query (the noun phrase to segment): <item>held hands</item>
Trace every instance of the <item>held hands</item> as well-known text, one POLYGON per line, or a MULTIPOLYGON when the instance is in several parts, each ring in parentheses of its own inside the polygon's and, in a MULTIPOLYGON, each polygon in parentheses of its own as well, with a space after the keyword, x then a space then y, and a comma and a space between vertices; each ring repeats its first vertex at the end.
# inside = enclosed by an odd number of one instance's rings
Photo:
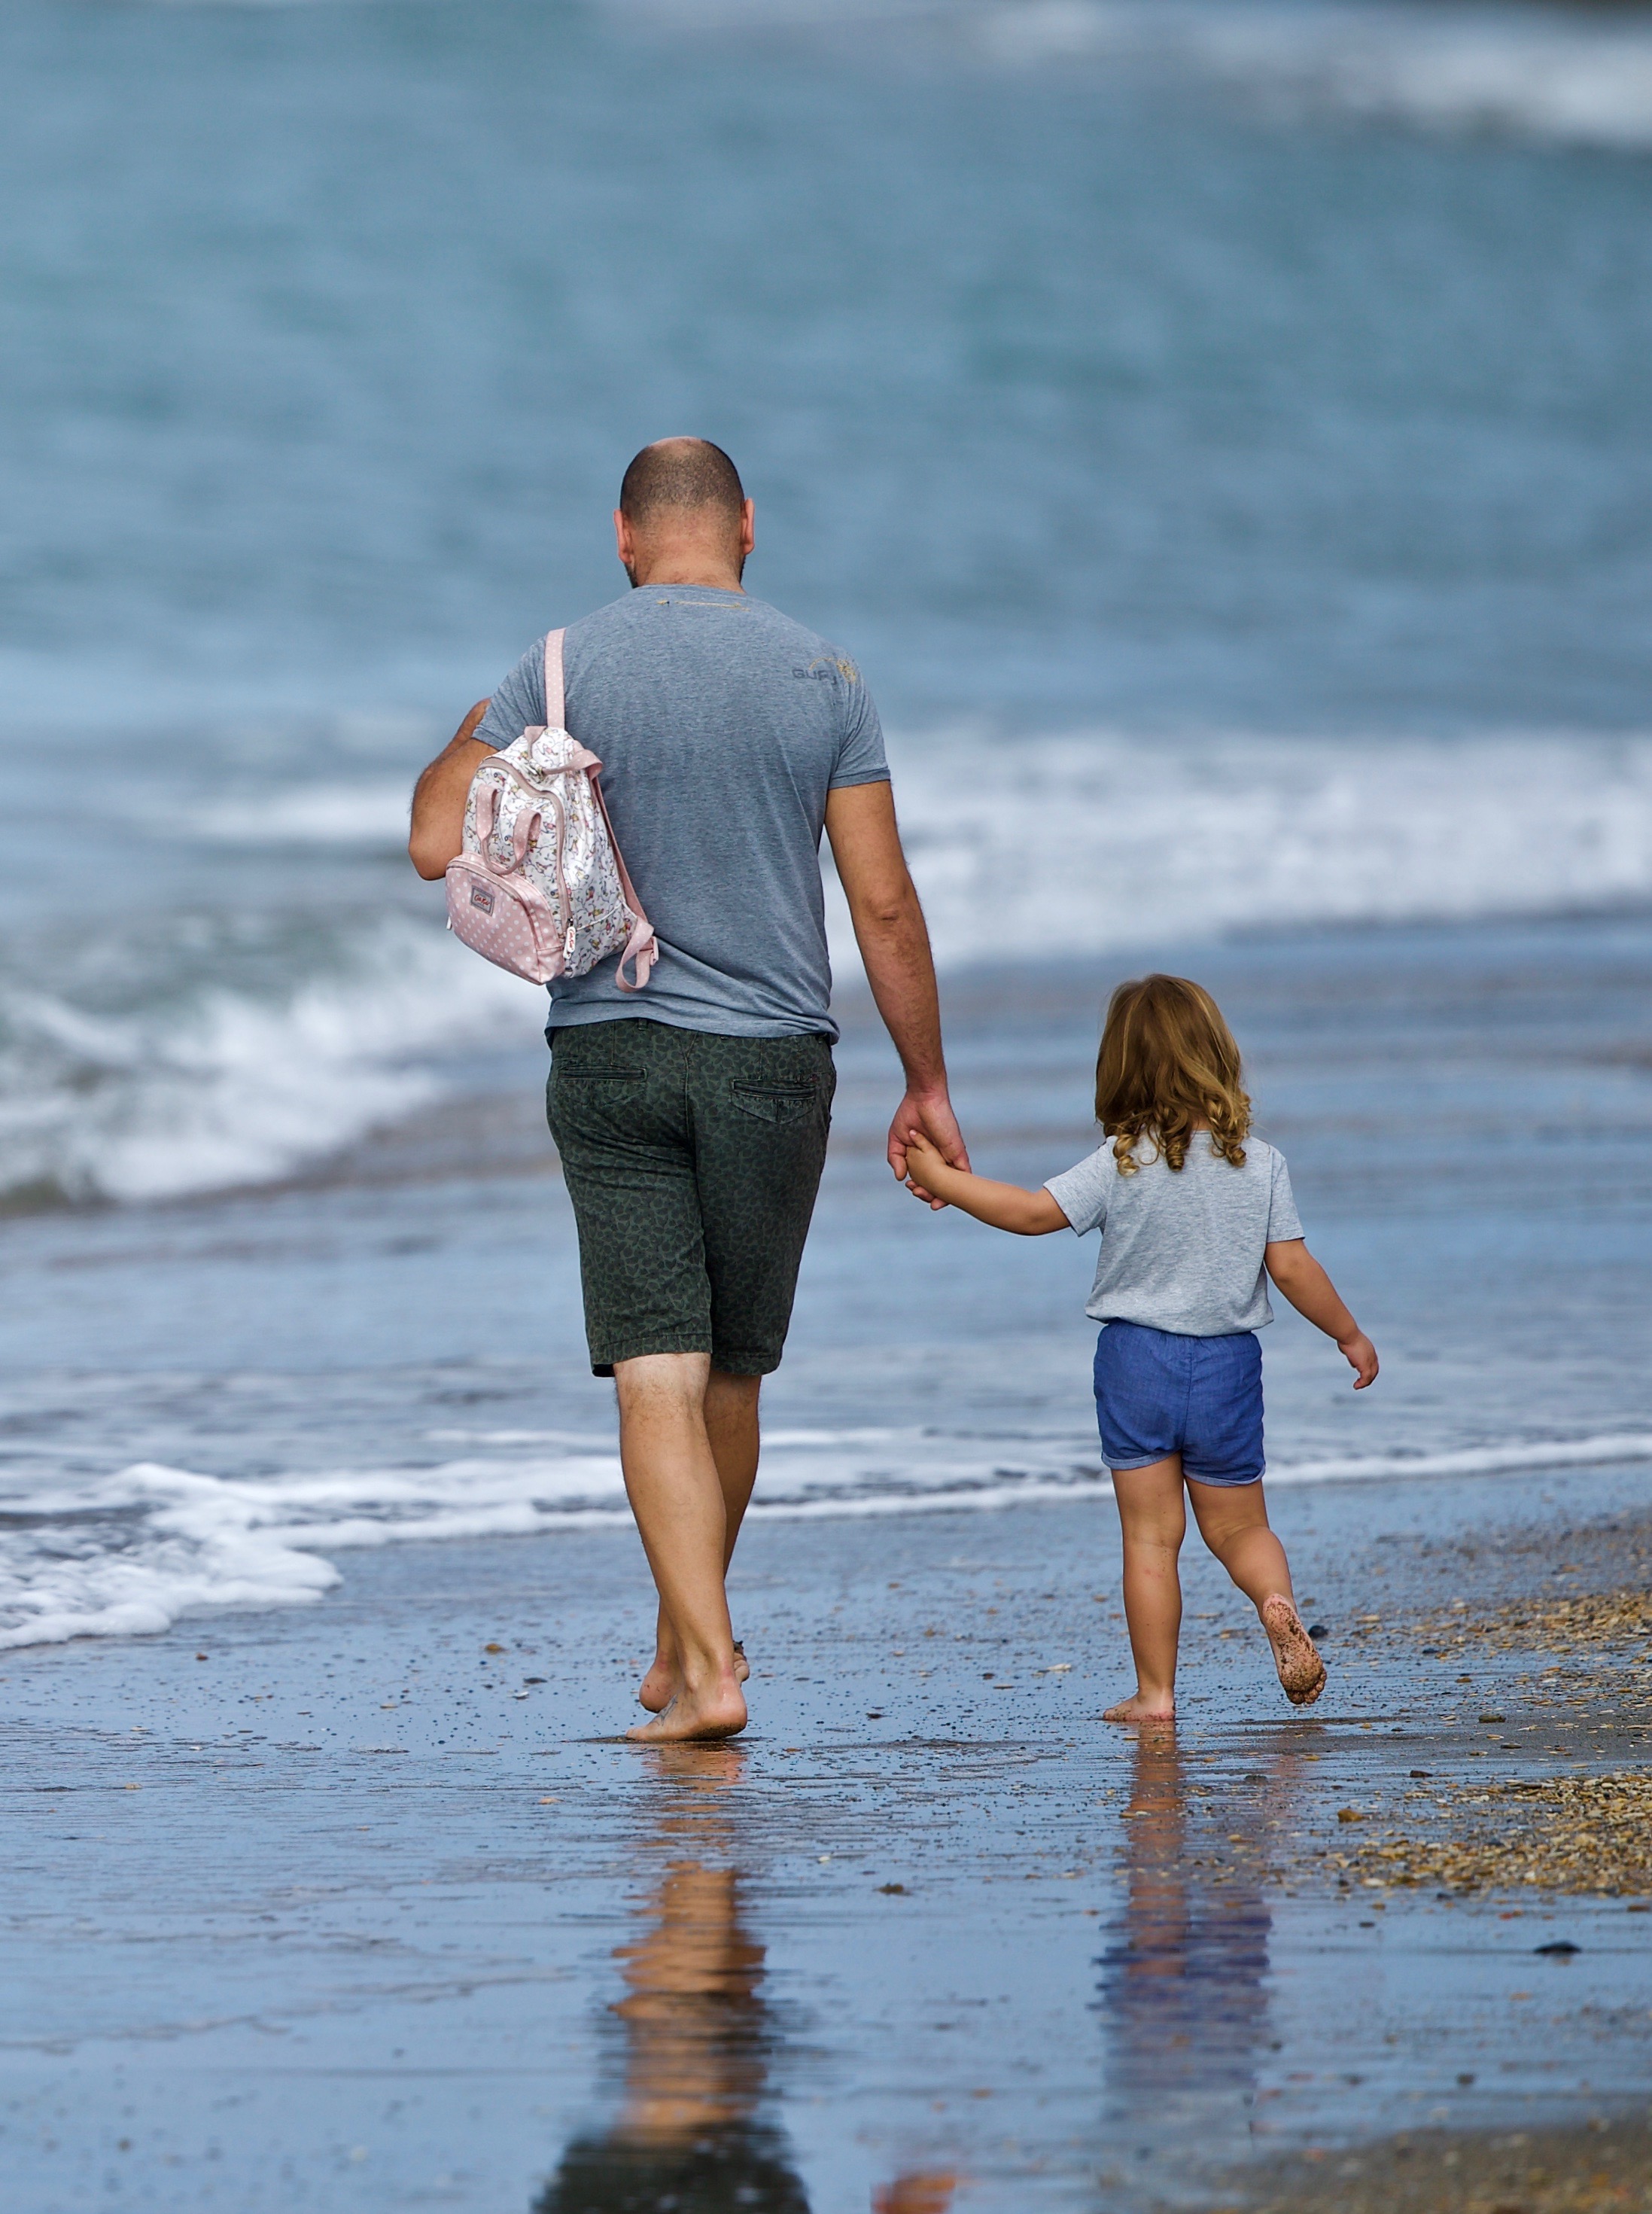
POLYGON ((949 1162, 922 1129, 915 1127, 906 1133, 905 1153, 905 1185, 914 1196, 938 1209, 948 1203, 936 1194, 945 1181, 949 1162))
POLYGON ((905 1183, 915 1196, 938 1210, 948 1203, 913 1172, 918 1147, 933 1165, 968 1171, 970 1159, 946 1092, 921 1093, 910 1090, 898 1109, 889 1131, 887 1157, 896 1177, 905 1183))
POLYGON ((1378 1356, 1371 1340, 1362 1331, 1356 1330, 1351 1336, 1337 1339, 1338 1347, 1356 1373, 1353 1388, 1357 1391, 1368 1387, 1376 1378, 1379 1372, 1378 1356))

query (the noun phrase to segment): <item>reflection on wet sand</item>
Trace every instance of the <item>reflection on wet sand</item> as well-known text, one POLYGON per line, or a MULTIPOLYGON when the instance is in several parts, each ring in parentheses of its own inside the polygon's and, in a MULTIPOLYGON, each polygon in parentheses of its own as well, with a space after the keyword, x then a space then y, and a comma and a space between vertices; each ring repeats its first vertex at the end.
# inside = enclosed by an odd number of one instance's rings
MULTIPOLYGON (((613 2010, 623 2027, 623 2090, 619 2114, 609 2129, 576 2138, 535 2205, 534 2214, 809 2214, 808 2200, 783 2131, 763 2113, 778 2032, 761 1994, 765 1952, 744 1923, 731 1792, 741 1776, 745 1755, 738 1746, 680 1746, 649 1750, 655 1780, 675 1789, 676 1802, 646 1845, 652 1872, 643 1906, 643 1933, 617 1950, 627 1990, 613 2010)), ((906 2176, 874 2195, 875 2214, 948 2214, 954 2185, 951 2176, 906 2176)))
MULTIPOLYGON (((1140 1731, 1135 1746, 1133 1788, 1124 1824, 1125 1894, 1101 1960, 1100 2011, 1107 2046, 1107 2135, 1116 2146, 1143 2157, 1197 2130, 1204 2150, 1218 2160, 1241 2156, 1248 2144, 1256 2087, 1257 2056, 1268 2042, 1267 1979, 1271 1920, 1262 1887, 1262 1805, 1276 1795, 1249 1791, 1239 1805, 1194 1797, 1173 1728, 1140 1731)), ((1294 1762, 1280 1756, 1265 1780, 1283 1789, 1294 1762)))
POLYGON ((873 2193, 873 2214, 948 2214, 958 2180, 952 2174, 908 2175, 873 2193))

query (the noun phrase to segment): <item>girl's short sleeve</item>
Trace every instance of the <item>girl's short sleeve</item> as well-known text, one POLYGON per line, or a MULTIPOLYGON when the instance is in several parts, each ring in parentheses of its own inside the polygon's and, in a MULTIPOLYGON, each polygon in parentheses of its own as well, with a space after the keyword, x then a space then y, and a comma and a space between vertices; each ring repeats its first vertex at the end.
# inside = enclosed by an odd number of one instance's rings
POLYGON ((1300 1239, 1305 1235, 1295 1206, 1288 1167, 1282 1154, 1270 1147, 1271 1186, 1268 1225, 1266 1238, 1268 1243, 1300 1239))
POLYGON ((1079 1164, 1046 1181, 1044 1188, 1050 1192, 1074 1231, 1082 1234, 1105 1224, 1109 1198, 1118 1173, 1110 1141, 1079 1164))

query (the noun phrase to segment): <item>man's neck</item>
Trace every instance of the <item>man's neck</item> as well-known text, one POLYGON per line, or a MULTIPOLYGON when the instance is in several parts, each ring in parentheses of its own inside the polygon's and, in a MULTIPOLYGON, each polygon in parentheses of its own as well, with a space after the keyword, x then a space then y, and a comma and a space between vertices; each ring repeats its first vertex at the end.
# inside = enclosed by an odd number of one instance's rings
POLYGON ((743 593, 740 571, 715 558, 686 552, 674 555, 662 554, 628 567, 627 573, 634 588, 675 585, 698 586, 735 593, 743 593))

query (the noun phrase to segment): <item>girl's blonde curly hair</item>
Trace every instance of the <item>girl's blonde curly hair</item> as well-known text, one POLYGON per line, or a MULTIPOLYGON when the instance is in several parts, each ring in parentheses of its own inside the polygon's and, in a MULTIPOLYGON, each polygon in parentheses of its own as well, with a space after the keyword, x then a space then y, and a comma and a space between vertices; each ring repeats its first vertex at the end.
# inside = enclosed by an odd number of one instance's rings
POLYGON ((1200 1124, 1207 1126, 1214 1150, 1234 1167, 1244 1164, 1252 1103, 1241 1086, 1241 1061, 1236 1043, 1211 994, 1192 981, 1161 973, 1119 985, 1110 1000, 1097 1062, 1095 1112, 1106 1134, 1113 1139, 1118 1172, 1127 1177, 1140 1168, 1131 1149, 1145 1135, 1163 1156, 1170 1171, 1181 1171, 1191 1137, 1200 1124))

